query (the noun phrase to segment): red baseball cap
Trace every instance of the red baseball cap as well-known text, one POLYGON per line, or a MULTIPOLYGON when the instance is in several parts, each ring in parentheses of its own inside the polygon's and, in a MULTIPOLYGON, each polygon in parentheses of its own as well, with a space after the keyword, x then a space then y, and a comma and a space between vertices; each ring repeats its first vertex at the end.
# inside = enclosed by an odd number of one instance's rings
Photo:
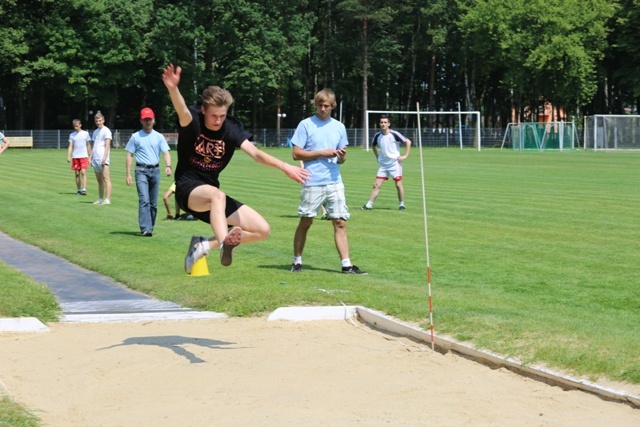
POLYGON ((155 117, 153 110, 151 108, 145 107, 147 108, 143 108, 140 113, 140 118, 143 119, 154 119, 155 117))

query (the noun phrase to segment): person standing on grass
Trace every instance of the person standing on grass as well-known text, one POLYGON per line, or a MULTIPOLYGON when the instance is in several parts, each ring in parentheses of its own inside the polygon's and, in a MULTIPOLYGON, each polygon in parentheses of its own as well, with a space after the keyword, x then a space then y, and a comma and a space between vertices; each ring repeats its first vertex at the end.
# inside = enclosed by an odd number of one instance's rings
POLYGON ((388 116, 382 115, 379 122, 381 130, 374 135, 372 141, 372 150, 379 164, 379 167, 370 197, 366 204, 360 209, 365 210, 371 210, 381 188, 383 182, 390 177, 394 180, 396 187, 400 210, 405 210, 404 197, 404 191, 402 183, 402 162, 408 157, 412 142, 400 133, 389 128, 391 124, 388 116), (400 146, 402 143, 405 147, 405 151, 404 155, 400 155, 400 146))
POLYGON ((234 100, 228 91, 217 86, 210 86, 202 92, 202 107, 188 107, 178 88, 182 69, 170 64, 163 70, 162 79, 168 91, 179 121, 178 160, 175 173, 177 202, 182 210, 209 224, 214 234, 211 238, 192 236, 184 264, 185 270, 189 275, 195 262, 208 254, 211 248, 220 248, 220 261, 223 266, 230 266, 235 248, 240 244, 265 240, 270 234, 269 224, 257 211, 225 194, 220 188, 219 176, 229 163, 238 147, 258 163, 279 169, 289 178, 300 183, 308 179, 309 173, 303 169, 286 163, 256 148, 250 141, 254 136, 246 131, 242 123, 227 113, 234 100))
POLYGON ((71 168, 75 173, 75 181, 77 188, 77 195, 87 196, 87 192, 86 188, 87 178, 86 173, 91 155, 91 138, 88 132, 82 129, 82 122, 78 119, 73 119, 72 124, 74 131, 69 135, 69 140, 67 162, 71 164, 71 168))
POLYGON ((9 141, 1 131, 0 133, 0 144, 1 142, 0 149, 0 154, 6 150, 10 145, 10 143, 9 141))
POLYGON ((142 129, 132 135, 125 148, 126 152, 126 183, 129 187, 132 183, 131 168, 135 155, 135 179, 139 202, 138 217, 139 225, 142 236, 151 237, 154 229, 157 213, 157 203, 160 184, 160 176, 159 163, 160 155, 163 154, 164 158, 166 175, 171 177, 172 169, 168 143, 163 135, 153 129, 155 118, 152 108, 143 108, 140 113, 140 121, 142 125, 142 129))
POLYGON ((294 236, 294 257, 290 272, 298 273, 302 271, 302 256, 308 232, 321 205, 326 208, 328 217, 333 223, 335 244, 341 260, 343 274, 368 274, 351 263, 346 228, 346 222, 350 216, 346 202, 345 193, 339 166, 345 162, 348 143, 345 126, 331 117, 331 111, 336 105, 335 93, 329 89, 324 89, 315 94, 314 101, 317 110, 316 114, 301 121, 297 127, 291 139, 293 146, 292 156, 294 160, 302 161, 306 170, 311 173, 311 179, 303 185, 301 192, 301 202, 298 208, 299 223, 294 236))
POLYGON ((93 203, 96 205, 110 205, 112 186, 110 179, 110 151, 112 138, 112 134, 109 128, 104 125, 105 119, 102 113, 98 111, 95 116, 95 122, 97 127, 93 133, 92 140, 94 144, 93 148, 91 164, 94 170, 98 184, 99 199, 93 203))

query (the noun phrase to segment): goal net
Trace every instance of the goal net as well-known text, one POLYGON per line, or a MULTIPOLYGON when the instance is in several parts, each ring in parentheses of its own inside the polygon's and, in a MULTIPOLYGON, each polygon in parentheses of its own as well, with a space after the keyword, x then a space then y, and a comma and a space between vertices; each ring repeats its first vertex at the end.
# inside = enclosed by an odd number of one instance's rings
POLYGON ((640 115, 594 115, 586 117, 584 129, 584 148, 596 150, 640 150, 640 115))
POLYGON ((371 138, 379 130, 378 123, 381 115, 387 115, 390 120, 392 129, 399 132, 409 139, 417 146, 419 141, 423 147, 459 148, 463 149, 467 148, 481 150, 480 111, 450 111, 444 112, 412 111, 366 110, 365 139, 366 149, 370 150, 371 138))
POLYGON ((550 150, 566 150, 575 149, 579 144, 575 127, 574 122, 525 122, 521 123, 509 123, 502 141, 501 149, 508 145, 514 150, 535 150, 539 151, 550 150))

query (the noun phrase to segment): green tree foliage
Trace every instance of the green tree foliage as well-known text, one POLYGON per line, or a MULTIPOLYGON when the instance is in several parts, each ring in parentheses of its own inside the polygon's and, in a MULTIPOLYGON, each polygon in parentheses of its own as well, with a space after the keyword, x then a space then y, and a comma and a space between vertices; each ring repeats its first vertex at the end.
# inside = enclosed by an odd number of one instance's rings
POLYGON ((362 126, 366 109, 414 110, 418 102, 423 110, 479 109, 489 126, 506 126, 514 109, 522 120, 544 100, 572 111, 618 112, 640 98, 640 79, 637 72, 640 61, 636 28, 640 22, 639 0, 375 0, 217 0, 5 0, 0 3, 0 93, 7 108, 7 126, 13 128, 66 128, 74 116, 91 122, 93 112, 103 110, 109 126, 137 127, 138 108, 148 105, 157 110, 160 125, 171 129, 175 119, 159 76, 162 68, 170 62, 183 67, 182 91, 188 102, 196 103, 203 88, 214 83, 229 88, 237 99, 233 112, 251 127, 275 127, 277 107, 288 112, 284 125, 291 127, 314 111, 310 102, 315 92, 325 86, 334 89, 340 101, 343 121, 350 127, 362 126))
POLYGON ((610 52, 611 56, 610 60, 616 66, 611 74, 614 85, 610 92, 618 97, 622 106, 626 102, 629 106, 634 105, 640 107, 640 60, 640 19, 640 0, 623 0, 613 23, 614 29, 610 52))
POLYGON ((516 96, 513 102, 520 104, 535 105, 539 99, 568 107, 575 107, 585 104, 595 95, 597 86, 596 75, 598 61, 603 57, 606 46, 607 22, 614 15, 615 5, 606 0, 481 0, 473 1, 461 0, 460 5, 463 11, 459 21, 469 61, 466 66, 475 67, 478 63, 481 70, 472 70, 471 74, 497 78, 503 90, 516 96), (489 63, 482 64, 482 58, 489 63))

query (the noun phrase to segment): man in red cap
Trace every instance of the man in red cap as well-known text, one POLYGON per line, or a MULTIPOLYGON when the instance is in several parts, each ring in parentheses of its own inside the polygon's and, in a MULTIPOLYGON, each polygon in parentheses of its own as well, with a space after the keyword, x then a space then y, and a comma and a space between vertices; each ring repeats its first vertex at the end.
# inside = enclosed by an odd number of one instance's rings
POLYGON ((126 161, 126 182, 129 187, 132 183, 131 167, 135 155, 135 178, 139 201, 139 210, 138 215, 139 225, 142 236, 151 238, 157 214, 157 204, 160 182, 159 160, 161 152, 164 156, 166 176, 171 176, 172 172, 170 149, 164 136, 153 129, 155 115, 151 108, 146 107, 140 111, 140 120, 143 128, 132 135, 125 148, 127 152, 126 161))

